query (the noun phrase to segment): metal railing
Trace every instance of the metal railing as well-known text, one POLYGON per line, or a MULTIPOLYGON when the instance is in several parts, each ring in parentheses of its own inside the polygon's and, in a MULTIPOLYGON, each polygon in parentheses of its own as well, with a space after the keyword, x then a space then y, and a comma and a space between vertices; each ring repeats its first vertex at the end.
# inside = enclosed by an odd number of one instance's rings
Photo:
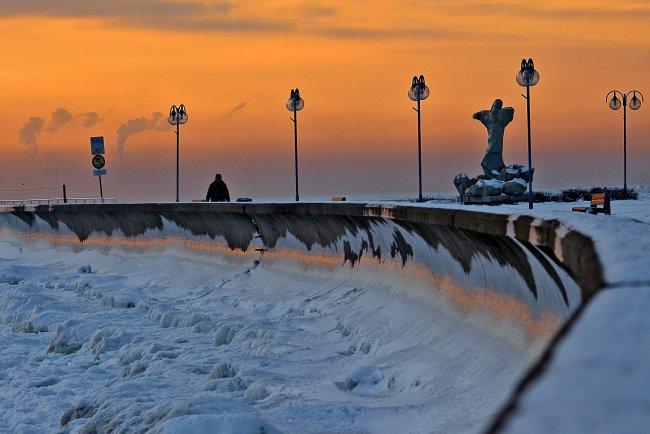
POLYGON ((52 187, 6 190, 0 190, 0 205, 20 206, 23 205, 41 205, 68 204, 88 204, 111 203, 117 203, 116 197, 105 198, 93 197, 67 197, 66 186, 62 185, 61 187, 52 187))
POLYGON ((87 197, 80 197, 78 198, 66 198, 68 199, 61 198, 41 199, 37 198, 10 200, 0 200, 0 205, 9 205, 13 206, 28 205, 44 205, 67 204, 89 204, 112 203, 117 203, 117 198, 113 197, 109 198, 87 197))
POLYGON ((0 201, 19 201, 37 198, 40 200, 53 200, 58 198, 63 199, 65 198, 64 187, 59 187, 32 188, 11 190, 0 190, 0 201))

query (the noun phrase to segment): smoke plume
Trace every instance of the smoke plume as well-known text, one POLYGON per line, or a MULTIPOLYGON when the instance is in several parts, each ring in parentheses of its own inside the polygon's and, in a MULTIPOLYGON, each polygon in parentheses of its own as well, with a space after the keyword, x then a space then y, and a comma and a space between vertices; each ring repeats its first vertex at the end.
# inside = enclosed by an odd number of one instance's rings
POLYGON ((43 129, 46 120, 40 117, 33 116, 23 125, 20 131, 19 135, 19 139, 22 144, 26 145, 29 151, 36 155, 39 149, 38 140, 37 140, 43 129))
POLYGON ((160 131, 165 128, 165 124, 161 120, 165 116, 160 112, 154 112, 150 118, 142 117, 131 119, 120 125, 117 131, 117 151, 122 159, 124 156, 124 148, 126 140, 132 135, 149 130, 155 130, 160 131))
POLYGON ((238 104, 232 109, 224 116, 224 120, 230 119, 233 115, 242 110, 247 106, 247 101, 243 101, 238 104))
POLYGON ((102 119, 97 112, 86 112, 88 113, 83 113, 77 116, 81 119, 80 125, 85 128, 88 128, 93 126, 102 121, 102 119))
POLYGON ((46 129, 49 133, 54 132, 70 123, 72 121, 73 117, 72 113, 63 107, 62 107, 55 110, 52 114, 48 125, 46 129))

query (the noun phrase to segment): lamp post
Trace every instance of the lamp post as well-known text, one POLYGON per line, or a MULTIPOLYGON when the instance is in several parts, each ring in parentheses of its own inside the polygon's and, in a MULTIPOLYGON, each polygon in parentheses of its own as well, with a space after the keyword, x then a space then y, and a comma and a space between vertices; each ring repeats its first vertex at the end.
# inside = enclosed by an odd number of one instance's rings
POLYGON ((304 108, 304 100, 302 99, 298 88, 291 90, 289 99, 287 100, 286 107, 289 111, 293 112, 293 118, 290 118, 294 125, 294 159, 295 181, 295 201, 299 202, 299 187, 298 164, 298 144, 297 121, 297 112, 304 108))
POLYGON ((426 85, 424 76, 420 75, 418 79, 417 75, 413 77, 411 86, 408 92, 408 95, 411 100, 417 102, 417 108, 412 108, 417 112, 418 126, 418 178, 419 182, 418 184, 419 188, 418 192, 418 202, 424 202, 422 191, 422 170, 421 147, 421 101, 426 99, 429 95, 429 89, 426 85))
POLYGON ((608 105, 613 110, 619 110, 622 104, 623 108, 624 144, 624 188, 623 197, 627 199, 627 159, 626 155, 627 139, 626 125, 627 115, 627 109, 628 105, 632 110, 638 110, 644 100, 642 93, 637 90, 632 90, 626 93, 615 90, 609 91, 606 96, 606 102, 609 98, 608 105), (628 101, 630 94, 632 94, 632 98, 628 101), (612 95, 612 99, 609 99, 610 95, 612 95), (641 97, 640 98, 636 96, 637 94, 641 97))
POLYGON ((526 99, 527 107, 527 127, 528 149, 528 170, 529 176, 528 195, 529 209, 533 209, 534 194, 533 193, 533 174, 532 163, 531 140, 531 129, 530 106, 530 87, 536 85, 539 81, 540 77, 538 71, 534 67, 533 59, 522 59, 520 71, 517 73, 516 78, 517 83, 523 87, 526 87, 526 95, 521 95, 526 99))
POLYGON ((169 124, 177 126, 175 131, 176 137, 176 202, 179 202, 179 152, 180 130, 180 125, 187 123, 188 117, 186 109, 184 105, 180 104, 179 108, 174 105, 170 108, 170 111, 168 120, 169 124))

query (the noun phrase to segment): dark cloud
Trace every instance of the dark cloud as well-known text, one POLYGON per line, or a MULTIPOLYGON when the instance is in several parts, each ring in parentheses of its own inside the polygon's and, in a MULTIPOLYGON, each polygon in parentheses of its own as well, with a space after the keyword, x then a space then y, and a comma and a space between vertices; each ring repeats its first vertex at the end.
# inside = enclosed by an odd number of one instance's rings
POLYGON ((208 18, 204 19, 190 19, 176 20, 172 23, 155 20, 138 20, 139 26, 154 28, 158 29, 163 28, 170 30, 178 30, 202 32, 218 31, 227 32, 241 32, 248 33, 271 32, 278 32, 287 31, 295 29, 295 24, 284 22, 271 22, 248 19, 237 19, 231 18, 215 19, 208 18))
POLYGON ((239 103, 228 112, 228 113, 222 118, 227 119, 231 118, 234 114, 244 109, 247 105, 247 101, 244 101, 239 103))
POLYGON ((78 0, 2 0, 0 11, 0 18, 23 16, 45 18, 80 18, 101 19, 112 25, 128 27, 191 31, 233 31, 252 32, 285 30, 293 28, 293 24, 234 17, 229 14, 233 5, 226 1, 213 1, 208 3, 195 0, 182 2, 166 0, 122 0, 100 1, 78 0))
POLYGON ((81 127, 88 128, 93 126, 102 121, 102 119, 97 112, 87 112, 79 115, 77 117, 79 120, 81 127))
MULTIPOLYGON (((345 12, 326 4, 308 1, 297 4, 276 6, 263 14, 256 11, 257 1, 236 2, 228 0, 212 1, 189 0, 182 2, 171 0, 114 0, 110 1, 68 0, 1 0, 0 18, 23 16, 47 18, 79 18, 98 19, 111 26, 174 31, 252 33, 296 33, 339 39, 383 39, 417 37, 429 39, 458 39, 470 37, 481 32, 461 31, 439 27, 410 27, 390 26, 383 28, 364 27, 354 24, 347 26, 324 26, 318 25, 325 19, 345 12)), ((474 0, 453 2, 441 0, 440 3, 422 4, 421 8, 435 8, 452 13, 501 13, 520 10, 515 4, 501 1, 483 3, 474 0)))
POLYGON ((179 17, 194 16, 213 11, 219 11, 224 12, 230 9, 230 4, 226 2, 213 2, 207 5, 200 1, 188 1, 182 2, 166 0, 122 0, 100 1, 78 0, 59 0, 55 1, 49 0, 3 0, 0 15, 7 16, 30 16, 76 18, 80 17, 101 18, 130 18, 142 16, 147 17, 179 17))
POLYGON ((45 119, 39 117, 33 116, 23 125, 20 131, 19 135, 19 139, 21 143, 27 146, 28 150, 34 154, 34 155, 38 153, 39 148, 38 141, 38 137, 44 129, 45 119))
POLYGON ((72 113, 68 110, 64 108, 57 108, 51 115, 49 123, 46 129, 50 133, 55 131, 67 125, 72 121, 73 117, 72 113))
POLYGON ((582 7, 578 6, 557 6, 546 4, 542 2, 517 2, 498 0, 449 0, 433 3, 431 8, 459 15, 506 15, 525 16, 533 18, 568 18, 581 19, 602 17, 607 18, 619 18, 630 17, 645 18, 650 17, 650 6, 637 3, 630 4, 622 1, 612 3, 608 5, 593 2, 582 7))
POLYGON ((160 112, 155 112, 149 118, 145 117, 140 117, 128 120, 128 121, 120 125, 117 131, 117 151, 122 159, 124 156, 124 148, 126 140, 132 135, 149 130, 155 130, 162 131, 166 126, 166 121, 163 114, 160 112))
MULTIPOLYGON (((591 4, 584 7, 572 5, 496 0, 418 0, 412 8, 413 14, 420 17, 405 26, 393 25, 378 28, 372 26, 372 20, 365 20, 360 24, 326 26, 329 17, 336 15, 345 16, 346 6, 333 7, 326 3, 312 1, 275 5, 268 10, 262 2, 251 0, 246 1, 224 0, 121 0, 101 1, 79 0, 0 0, 0 18, 22 17, 96 19, 109 26, 172 31, 251 33, 285 33, 311 35, 336 39, 387 39, 418 38, 434 40, 448 40, 482 38, 490 35, 474 28, 464 30, 448 28, 445 24, 426 26, 426 12, 435 11, 450 15, 513 16, 538 18, 582 20, 593 18, 626 18, 647 19, 650 15, 650 5, 639 2, 618 2, 591 4)), ((372 8, 372 2, 364 2, 365 7, 372 8)))

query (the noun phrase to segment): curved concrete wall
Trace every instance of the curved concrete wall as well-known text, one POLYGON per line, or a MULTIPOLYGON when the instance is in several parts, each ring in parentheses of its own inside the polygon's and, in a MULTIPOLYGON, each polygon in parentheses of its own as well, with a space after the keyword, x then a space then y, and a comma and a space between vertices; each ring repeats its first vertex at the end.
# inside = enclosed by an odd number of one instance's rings
POLYGON ((112 204, 108 205, 70 205, 6 209, 0 215, 0 229, 29 242, 45 242, 71 245, 76 248, 139 249, 179 248, 192 254, 217 256, 246 270, 262 267, 298 275, 305 273, 366 288, 382 287, 431 300, 463 324, 504 338, 519 349, 532 364, 587 298, 603 285, 602 269, 590 238, 565 227, 557 220, 544 220, 461 210, 357 204, 112 204))
POLYGON ((246 267, 251 264, 323 275, 331 279, 356 280, 365 285, 382 285, 397 290, 429 295, 433 291, 441 296, 439 302, 451 306, 454 313, 462 316, 470 311, 501 330, 504 323, 520 328, 513 336, 526 336, 525 345, 538 353, 584 299, 602 285, 601 271, 590 238, 566 229, 557 221, 538 221, 528 217, 512 218, 508 216, 460 210, 356 204, 112 204, 108 205, 70 205, 7 209, 2 215, 2 226, 30 239, 47 239, 52 242, 89 246, 149 249, 175 245, 191 251, 207 251, 246 267))

